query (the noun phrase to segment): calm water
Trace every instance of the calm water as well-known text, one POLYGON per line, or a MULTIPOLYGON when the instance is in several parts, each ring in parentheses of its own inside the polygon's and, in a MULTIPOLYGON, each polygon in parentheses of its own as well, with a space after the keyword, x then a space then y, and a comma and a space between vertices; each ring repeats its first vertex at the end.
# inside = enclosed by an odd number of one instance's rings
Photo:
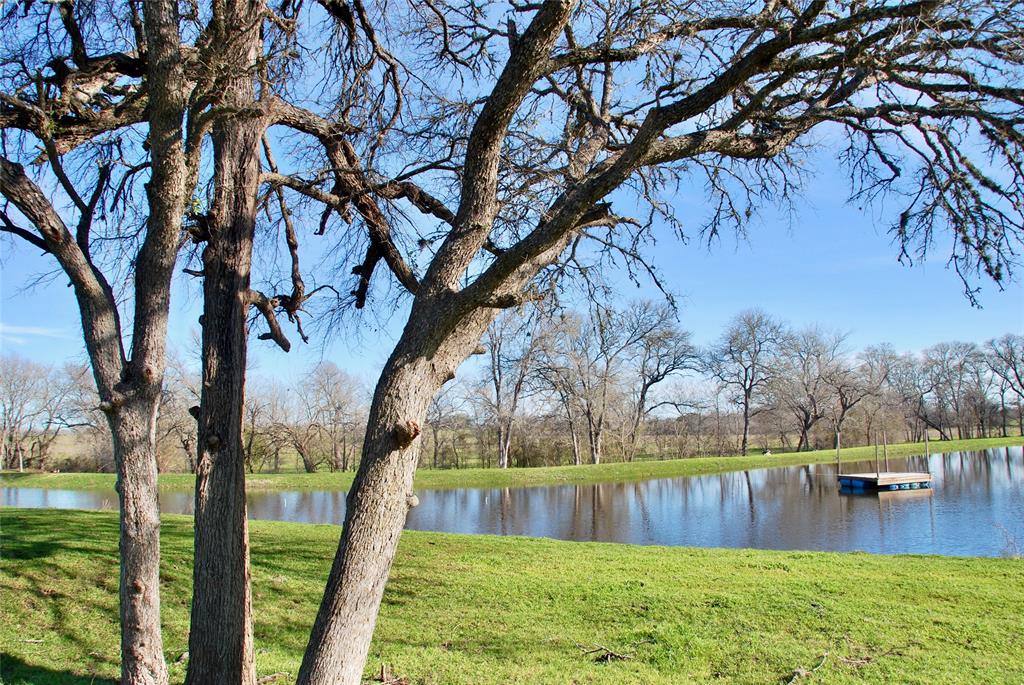
MULTIPOLYGON (((407 525, 410 529, 482 534, 542 536, 567 540, 682 546, 737 547, 990 556, 1024 552, 1024 452, 1021 447, 890 460, 891 470, 931 471, 933 490, 852 495, 838 491, 834 465, 771 468, 709 476, 650 480, 638 483, 501 489, 419 490, 420 505, 411 511, 407 525)), ((340 524, 345 511, 345 492, 273 492, 248 495, 250 518, 340 524)), ((115 509, 118 501, 112 493, 3 487, 0 499, 4 506, 97 509, 115 509)), ((160 496, 163 512, 191 514, 193 503, 190 494, 167 493, 160 496)), ((843 472, 874 471, 874 464, 844 464, 843 472)))

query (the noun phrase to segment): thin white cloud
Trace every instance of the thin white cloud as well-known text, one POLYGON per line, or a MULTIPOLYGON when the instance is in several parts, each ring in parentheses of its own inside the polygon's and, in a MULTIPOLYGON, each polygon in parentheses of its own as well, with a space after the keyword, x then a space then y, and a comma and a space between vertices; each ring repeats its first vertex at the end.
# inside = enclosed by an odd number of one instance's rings
POLYGON ((0 339, 16 344, 27 344, 28 338, 39 337, 57 339, 67 339, 68 335, 65 329, 35 326, 26 326, 12 325, 0 322, 0 339))

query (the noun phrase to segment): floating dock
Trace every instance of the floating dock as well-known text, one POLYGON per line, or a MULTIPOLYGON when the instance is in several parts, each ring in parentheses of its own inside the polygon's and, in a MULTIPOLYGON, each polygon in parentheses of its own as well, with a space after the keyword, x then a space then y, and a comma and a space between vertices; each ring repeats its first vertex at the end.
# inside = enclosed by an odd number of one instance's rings
POLYGON ((912 472, 881 472, 879 473, 868 473, 840 474, 837 479, 841 487, 853 490, 876 490, 885 491, 926 489, 931 487, 932 478, 930 473, 912 472))
POLYGON ((842 492, 846 494, 855 495, 859 494, 876 498, 880 501, 904 501, 916 499, 926 499, 932 496, 934 489, 929 487, 922 487, 918 489, 889 491, 887 490, 855 490, 848 488, 843 488, 842 492))

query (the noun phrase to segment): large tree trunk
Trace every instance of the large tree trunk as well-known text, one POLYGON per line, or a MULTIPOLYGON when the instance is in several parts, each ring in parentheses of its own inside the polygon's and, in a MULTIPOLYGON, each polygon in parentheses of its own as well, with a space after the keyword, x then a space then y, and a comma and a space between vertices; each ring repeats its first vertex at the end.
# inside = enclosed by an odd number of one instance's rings
POLYGON ((213 37, 231 51, 225 58, 237 62, 236 77, 226 82, 222 105, 251 111, 217 121, 212 133, 215 187, 209 222, 209 241, 203 253, 204 303, 202 336, 203 382, 199 420, 199 452, 195 499, 195 561, 187 685, 253 685, 256 679, 252 628, 248 536, 245 494, 245 456, 242 437, 247 341, 247 315, 254 300, 250 285, 250 270, 257 209, 256 202, 260 173, 259 144, 265 127, 261 118, 251 114, 255 101, 252 68, 261 49, 259 31, 262 2, 225 2, 216 24, 224 34, 213 37))
POLYGON ((249 251, 240 254, 226 234, 217 238, 204 252, 203 392, 200 405, 199 450, 195 499, 195 555, 191 628, 189 638, 189 662, 186 681, 188 685, 255 683, 245 492, 245 460, 241 434, 247 337, 246 326, 249 251))
POLYGON ((420 443, 418 436, 430 401, 439 385, 431 361, 420 355, 403 355, 400 344, 381 375, 371 408, 363 451, 356 478, 347 498, 347 510, 341 539, 298 678, 299 685, 356 685, 360 682, 385 585, 408 510, 416 504, 412 486, 420 443))
POLYGON ((152 398, 136 398, 108 414, 108 421, 113 435, 113 451, 117 472, 117 489, 120 508, 120 558, 121 685, 162 685, 167 682, 160 621, 160 526, 155 447, 156 418, 159 394, 151 392, 152 398))
POLYGON ((313 456, 311 451, 304 442, 294 441, 293 445, 303 464, 304 471, 307 473, 315 473, 317 468, 317 464, 313 456))

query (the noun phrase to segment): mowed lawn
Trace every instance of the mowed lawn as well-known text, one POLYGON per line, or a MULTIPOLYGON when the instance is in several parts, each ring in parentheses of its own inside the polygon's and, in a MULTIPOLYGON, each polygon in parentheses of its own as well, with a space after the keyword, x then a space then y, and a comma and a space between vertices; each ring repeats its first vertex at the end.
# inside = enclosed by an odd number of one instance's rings
MULTIPOLYGON (((1023 683, 1024 674, 1024 562, 1019 560, 647 547, 414 532, 404 532, 366 672, 368 680, 386 663, 388 672, 414 683, 785 683, 954 683, 1023 683)), ((0 569, 0 644, 3 684, 106 683, 118 673, 116 513, 3 509, 0 569)), ((272 682, 288 682, 296 673, 338 538, 338 527, 266 522, 251 523, 257 664, 260 676, 279 674, 272 682)), ((183 678, 191 573, 191 518, 167 515, 163 531, 163 596, 165 649, 175 683, 183 678)))
MULTIPOLYGON (((781 454, 690 458, 592 465, 497 469, 480 468, 443 470, 421 468, 416 475, 415 487, 430 489, 479 488, 506 488, 569 484, 588 484, 606 482, 630 482, 650 479, 712 474, 732 471, 831 462, 837 457, 834 449, 781 454)), ((247 475, 246 489, 266 491, 346 490, 351 486, 354 472, 326 472, 311 473, 259 473, 247 475)), ((114 491, 114 474, 82 473, 49 473, 4 471, 0 476, 1 486, 114 491)), ((1005 437, 930 442, 929 453, 978 450, 1024 445, 1024 436, 1005 437)), ((194 475, 186 473, 166 473, 159 476, 159 488, 165 491, 192 492, 195 485, 194 475)), ((924 443, 901 443, 887 446, 890 458, 925 454, 924 443)), ((873 460, 875 452, 872 446, 841 449, 841 458, 843 462, 873 460)))

